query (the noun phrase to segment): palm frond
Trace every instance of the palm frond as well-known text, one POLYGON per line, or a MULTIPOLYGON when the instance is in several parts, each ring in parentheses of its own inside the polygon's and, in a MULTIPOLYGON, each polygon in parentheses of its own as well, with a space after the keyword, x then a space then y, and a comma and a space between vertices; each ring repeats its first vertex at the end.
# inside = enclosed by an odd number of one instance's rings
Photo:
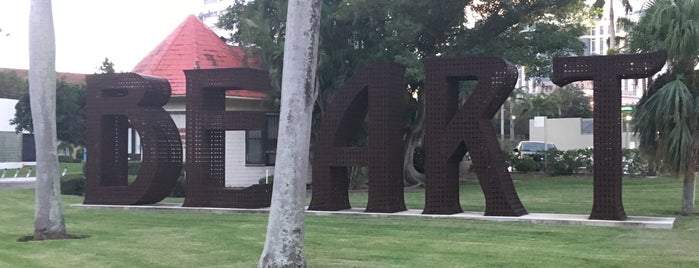
POLYGON ((674 172, 681 173, 686 169, 691 155, 692 131, 696 129, 698 108, 696 100, 679 76, 678 78, 666 84, 639 106, 635 114, 637 124, 633 130, 639 135, 641 148, 646 154, 659 153, 663 157, 665 165, 674 172))

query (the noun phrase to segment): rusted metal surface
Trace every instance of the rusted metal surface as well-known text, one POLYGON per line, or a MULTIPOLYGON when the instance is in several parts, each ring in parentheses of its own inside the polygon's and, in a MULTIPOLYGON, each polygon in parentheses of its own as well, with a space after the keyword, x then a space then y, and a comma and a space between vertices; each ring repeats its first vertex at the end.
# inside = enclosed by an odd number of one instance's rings
MULTIPOLYGON (((465 153, 469 153, 485 198, 485 216, 518 216, 528 214, 518 197, 492 124, 492 118, 514 89, 518 71, 508 62, 496 57, 426 58, 425 102, 426 108, 425 162, 426 181, 424 214, 452 214, 462 212, 459 200, 458 165, 465 153), (478 81, 462 107, 459 102, 459 82, 478 81)), ((86 204, 144 204, 158 202, 170 193, 182 168, 182 146, 178 130, 168 113, 162 107, 170 98, 170 86, 166 80, 132 73, 88 75, 86 119, 88 148, 86 204), (143 159, 137 180, 129 184, 127 176, 127 131, 129 127, 136 129, 142 140, 143 159)), ((405 90, 403 80, 405 68, 393 63, 379 63, 358 71, 337 93, 325 114, 314 140, 312 210, 340 210, 349 208, 349 167, 368 167, 369 184, 367 212, 391 213, 406 210, 403 195, 403 127, 405 90), (359 146, 356 140, 366 122, 368 131, 367 146, 359 146)), ((225 132, 235 130, 258 130, 267 137, 265 112, 249 111, 225 111, 226 90, 271 91, 267 73, 256 69, 236 68, 185 71, 187 82, 187 173, 185 206, 255 208, 270 206, 272 185, 256 185, 245 188, 225 188, 225 172, 237 172, 225 168, 225 132)), ((659 71, 667 59, 664 52, 645 54, 558 58, 554 60, 553 81, 561 87, 575 81, 594 80, 594 193, 591 219, 625 220, 626 216, 622 203, 621 134, 621 79, 634 79, 648 77, 659 71)))
POLYGON ((649 77, 659 71, 663 66, 667 57, 665 52, 657 52, 645 54, 579 57, 555 58, 553 62, 554 70, 552 81, 561 87, 576 81, 590 80, 594 81, 593 97, 594 105, 594 142, 594 189, 593 206, 590 219, 621 220, 627 219, 622 200, 621 129, 621 79, 635 79, 649 77))
POLYGON ((528 213, 520 202, 505 163, 505 157, 499 145, 492 123, 492 118, 513 90, 517 77, 517 70, 511 63, 496 57, 465 57, 463 58, 437 58, 427 59, 425 63, 426 77, 426 128, 425 143, 426 199, 423 214, 452 214, 462 212, 459 200, 458 164, 467 151, 470 155, 485 198, 485 216, 520 216, 528 213), (461 109, 459 105, 459 81, 477 80, 477 84, 461 109))
POLYGON ((186 167, 187 173, 186 188, 186 198, 183 206, 192 207, 221 207, 252 208, 269 207, 271 199, 271 185, 255 185, 245 188, 225 188, 225 172, 237 172, 225 167, 225 130, 260 130, 266 137, 266 117, 264 112, 248 111, 225 111, 225 95, 227 90, 250 90, 264 92, 270 92, 270 85, 267 73, 259 70, 246 68, 231 68, 227 69, 186 70, 185 74, 187 82, 187 120, 186 167))
POLYGON ((155 203, 163 199, 172 191, 182 168, 182 146, 177 127, 169 115, 162 107, 170 99, 170 87, 167 80, 133 73, 122 73, 118 74, 87 75, 86 110, 86 145, 89 150, 87 155, 85 204, 102 204, 133 205, 155 203), (129 127, 135 129, 141 137, 142 159, 137 178, 131 183, 128 182, 127 171, 128 167, 127 150, 129 127))
POLYGON ((389 213, 405 210, 402 173, 403 154, 404 98, 406 93, 404 83, 404 67, 397 64, 383 62, 361 69, 339 89, 327 111, 317 132, 313 160, 313 188, 309 210, 340 210, 350 208, 348 196, 349 184, 348 176, 350 167, 368 167, 368 202, 366 208, 366 212, 382 212, 389 213), (360 134, 365 118, 368 125, 368 141, 366 146, 360 147, 352 141, 360 134))

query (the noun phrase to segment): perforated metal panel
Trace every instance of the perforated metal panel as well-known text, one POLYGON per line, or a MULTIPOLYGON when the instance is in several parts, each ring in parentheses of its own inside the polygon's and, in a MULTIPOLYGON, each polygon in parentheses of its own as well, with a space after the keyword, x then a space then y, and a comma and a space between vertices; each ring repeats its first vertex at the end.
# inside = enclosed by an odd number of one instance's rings
POLYGON ((517 216, 527 214, 518 197, 505 163, 505 156, 500 148, 492 122, 492 118, 513 90, 517 77, 516 68, 510 63, 496 57, 466 57, 462 58, 437 58, 427 59, 425 64, 426 76, 425 90, 426 118, 425 155, 426 187, 425 214, 452 214, 462 212, 459 200, 458 163, 468 150, 485 198, 485 215, 496 216, 517 216), (460 81, 477 80, 477 85, 461 109, 459 109, 458 85, 460 81))
POLYGON ((590 80, 594 81, 593 98, 595 103, 594 110, 594 157, 595 161, 594 174, 594 192, 591 219, 610 220, 622 220, 627 219, 621 195, 621 179, 622 175, 621 162, 621 79, 635 79, 648 77, 658 72, 664 66, 667 56, 664 52, 643 54, 581 57, 558 58, 553 60, 553 82, 561 86, 577 81, 590 80))
POLYGON ((666 53, 662 52, 645 54, 579 57, 557 58, 553 60, 554 72, 552 79, 560 87, 575 81, 594 80, 593 98, 594 102, 594 189, 593 206, 590 219, 624 220, 626 216, 622 200, 621 132, 621 79, 634 79, 650 77, 662 68, 666 60, 666 53))
POLYGON ((182 146, 177 127, 169 115, 162 107, 170 99, 170 86, 167 80, 133 73, 88 75, 86 79, 87 83, 86 102, 86 145, 88 150, 86 169, 86 183, 85 204, 102 204, 131 205, 155 203, 166 197, 174 187, 182 167, 182 146), (135 129, 141 137, 142 159, 137 178, 129 185, 127 176, 128 162, 127 156, 128 127, 135 129))
POLYGON ((404 83, 404 67, 397 64, 384 62, 360 70, 339 89, 325 113, 317 133, 317 139, 314 144, 312 199, 308 209, 330 211, 350 208, 348 196, 349 185, 348 174, 349 166, 368 166, 368 202, 366 208, 366 212, 395 212, 405 210, 402 176, 403 151, 404 103, 405 90, 404 83), (368 145, 364 147, 351 147, 352 138, 356 136, 366 116, 368 124, 368 145))
POLYGON ((267 73, 256 69, 242 68, 226 69, 186 70, 185 74, 187 82, 187 120, 186 168, 187 172, 186 189, 186 198, 183 206, 192 207, 221 207, 252 208, 269 207, 271 200, 272 185, 255 185, 245 188, 234 189, 225 187, 225 172, 237 172, 225 169, 225 130, 261 130, 266 137, 266 117, 264 112, 240 111, 225 111, 225 90, 237 90, 241 89, 265 92, 270 92, 270 83, 267 73))

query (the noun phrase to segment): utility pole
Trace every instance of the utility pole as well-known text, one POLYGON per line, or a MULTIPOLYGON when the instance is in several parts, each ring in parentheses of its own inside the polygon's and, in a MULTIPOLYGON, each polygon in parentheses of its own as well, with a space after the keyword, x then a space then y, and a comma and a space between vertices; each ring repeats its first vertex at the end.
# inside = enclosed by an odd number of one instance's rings
POLYGON ((515 140, 514 135, 514 122, 516 118, 516 117, 513 112, 513 99, 510 99, 509 102, 510 120, 510 126, 509 137, 510 141, 514 141, 515 140))

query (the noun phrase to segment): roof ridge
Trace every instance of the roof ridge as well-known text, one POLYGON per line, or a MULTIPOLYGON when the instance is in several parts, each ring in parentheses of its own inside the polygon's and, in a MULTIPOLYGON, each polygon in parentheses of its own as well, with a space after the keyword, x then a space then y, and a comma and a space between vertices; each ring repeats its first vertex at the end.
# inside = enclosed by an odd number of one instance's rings
MULTIPOLYGON (((241 57, 224 41, 194 15, 190 15, 176 27, 173 31, 133 68, 133 72, 163 77, 170 82, 173 96, 186 94, 186 84, 183 70, 198 68, 204 69, 219 68, 231 68, 244 67, 241 57)), ((249 65, 254 68, 260 66, 258 61, 254 61, 249 65)))

